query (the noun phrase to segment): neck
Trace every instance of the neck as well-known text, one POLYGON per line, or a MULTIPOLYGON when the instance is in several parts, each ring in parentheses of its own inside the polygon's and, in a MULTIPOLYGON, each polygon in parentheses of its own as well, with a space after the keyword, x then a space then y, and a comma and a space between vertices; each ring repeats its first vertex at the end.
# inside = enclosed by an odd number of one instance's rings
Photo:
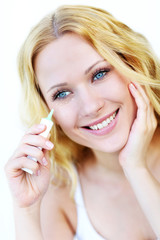
POLYGON ((103 153, 105 152, 94 151, 95 163, 99 169, 99 170, 101 169, 106 172, 114 173, 114 171, 117 175, 117 173, 121 173, 123 172, 122 168, 119 163, 118 156, 119 156, 119 152, 111 153, 103 153))
POLYGON ((113 153, 109 153, 101 152, 96 150, 96 151, 89 152, 91 153, 85 158, 85 160, 81 166, 84 171, 91 172, 93 171, 102 177, 104 174, 104 176, 111 175, 115 175, 117 176, 124 175, 123 170, 119 163, 118 156, 119 156, 119 152, 113 153))

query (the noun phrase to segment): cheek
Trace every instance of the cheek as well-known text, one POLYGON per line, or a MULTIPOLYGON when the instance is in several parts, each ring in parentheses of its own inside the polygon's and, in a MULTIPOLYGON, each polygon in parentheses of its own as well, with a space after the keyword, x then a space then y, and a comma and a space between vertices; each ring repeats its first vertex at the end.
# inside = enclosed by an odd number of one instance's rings
POLYGON ((128 85, 129 81, 126 79, 117 74, 113 73, 102 85, 99 85, 98 92, 99 90, 99 95, 103 97, 104 98, 106 98, 111 101, 121 102, 121 101, 123 102, 125 98, 127 98, 130 93, 129 94, 128 85))
POLYGON ((113 81, 108 81, 108 85, 102 89, 101 90, 101 95, 103 95, 103 97, 107 96, 107 99, 113 102, 120 104, 123 111, 125 115, 126 119, 128 119, 130 124, 136 117, 137 107, 135 101, 130 92, 128 86, 129 82, 130 81, 118 75, 110 80, 112 80, 113 81))
POLYGON ((76 122, 76 109, 75 107, 73 112, 73 107, 65 105, 66 106, 61 106, 61 107, 59 106, 55 107, 55 112, 54 117, 56 121, 57 124, 60 125, 60 126, 64 131, 70 128, 73 128, 76 122))

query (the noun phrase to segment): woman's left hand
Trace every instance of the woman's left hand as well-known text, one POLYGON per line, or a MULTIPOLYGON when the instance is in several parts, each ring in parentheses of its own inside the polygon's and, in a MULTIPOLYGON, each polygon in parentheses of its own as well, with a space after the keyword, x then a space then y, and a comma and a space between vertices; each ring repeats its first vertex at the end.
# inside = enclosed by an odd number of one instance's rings
POLYGON ((135 101, 137 106, 137 115, 135 119, 131 128, 127 143, 121 151, 119 155, 119 161, 122 167, 125 170, 136 167, 146 167, 146 156, 147 150, 152 139, 154 133, 157 126, 157 121, 154 112, 154 110, 144 90, 139 84, 135 84, 134 82, 134 86, 131 82, 129 85, 129 90, 135 101))

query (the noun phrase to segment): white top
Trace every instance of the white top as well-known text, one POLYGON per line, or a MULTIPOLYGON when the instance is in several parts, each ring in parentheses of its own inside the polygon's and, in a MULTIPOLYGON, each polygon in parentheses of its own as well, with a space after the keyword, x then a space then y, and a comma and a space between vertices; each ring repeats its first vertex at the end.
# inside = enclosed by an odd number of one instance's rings
POLYGON ((74 240, 90 240, 88 239, 95 240, 106 240, 101 236, 99 235, 93 227, 91 223, 87 214, 83 198, 83 196, 79 180, 78 176, 77 178, 77 186, 74 198, 76 203, 77 213, 77 228, 76 235, 74 238, 74 240))

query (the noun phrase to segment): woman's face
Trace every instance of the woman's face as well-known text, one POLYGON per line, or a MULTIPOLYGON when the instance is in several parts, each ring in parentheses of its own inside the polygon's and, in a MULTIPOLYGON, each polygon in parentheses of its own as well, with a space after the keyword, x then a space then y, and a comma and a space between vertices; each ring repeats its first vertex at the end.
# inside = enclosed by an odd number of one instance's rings
POLYGON ((118 151, 123 148, 127 141, 132 124, 136 116, 136 105, 128 89, 128 85, 129 81, 123 77, 106 61, 82 38, 74 34, 67 34, 47 45, 40 53, 37 57, 35 63, 35 70, 42 93, 50 109, 55 108, 54 116, 55 120, 61 127, 64 132, 69 138, 78 143, 96 150, 110 153, 118 151))

